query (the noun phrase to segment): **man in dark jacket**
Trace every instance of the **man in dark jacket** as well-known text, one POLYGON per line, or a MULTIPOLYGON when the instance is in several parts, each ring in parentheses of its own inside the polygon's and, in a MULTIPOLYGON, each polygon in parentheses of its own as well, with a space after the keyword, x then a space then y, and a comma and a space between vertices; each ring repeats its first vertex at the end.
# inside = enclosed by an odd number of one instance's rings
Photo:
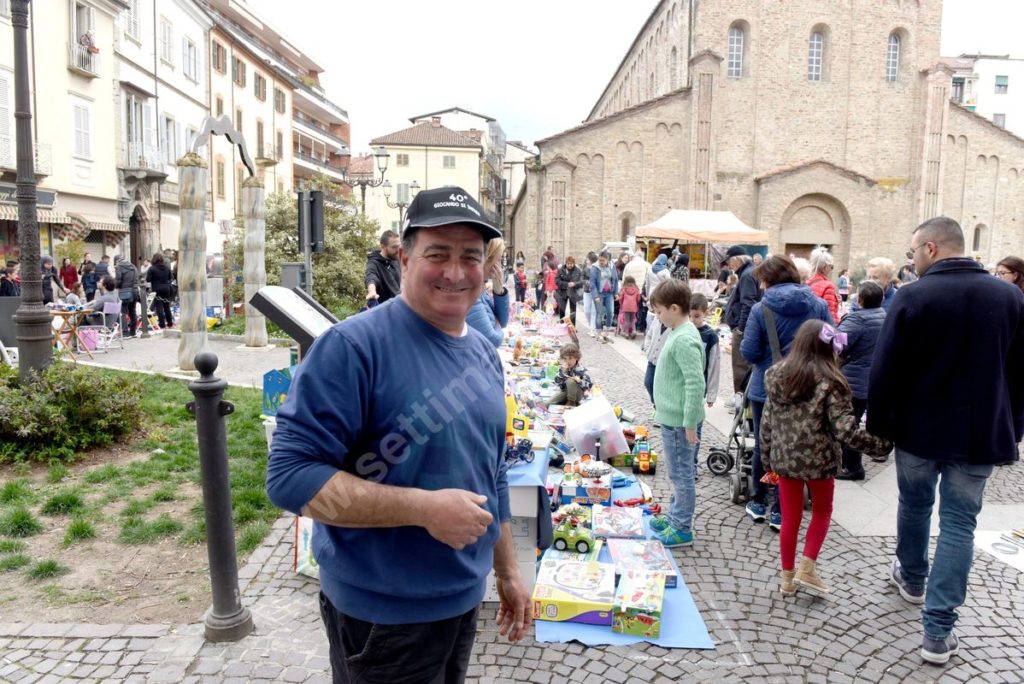
POLYGON ((950 218, 938 217, 921 224, 912 234, 907 258, 912 258, 920 279, 899 289, 881 332, 870 377, 868 409, 868 431, 895 442, 899 497, 896 557, 889 576, 905 600, 924 605, 922 659, 941 665, 958 651, 958 641, 952 631, 965 596, 972 558, 974 532, 985 486, 995 464, 1013 461, 1024 432, 1024 297, 1018 289, 989 275, 981 265, 964 256, 964 238, 960 226, 950 218), (941 500, 938 539, 930 572, 928 561, 929 530, 937 483, 941 500))
POLYGON ((730 297, 725 314, 725 323, 730 327, 732 339, 731 351, 734 392, 740 393, 742 389, 742 382, 749 369, 750 365, 739 352, 748 317, 754 304, 760 301, 762 293, 758 283, 754 277, 754 265, 743 246, 735 245, 727 250, 728 267, 738 276, 738 282, 730 297))
POLYGON ((397 259, 400 245, 399 236, 393 231, 387 230, 380 236, 380 249, 373 251, 367 259, 364 283, 367 288, 367 302, 382 303, 398 295, 400 291, 400 272, 397 259))
POLYGON ((115 269, 115 279, 119 297, 122 304, 122 312, 130 318, 127 334, 130 338, 135 336, 138 324, 137 304, 141 301, 141 294, 139 284, 138 272, 135 266, 121 255, 116 255, 114 259, 115 269))

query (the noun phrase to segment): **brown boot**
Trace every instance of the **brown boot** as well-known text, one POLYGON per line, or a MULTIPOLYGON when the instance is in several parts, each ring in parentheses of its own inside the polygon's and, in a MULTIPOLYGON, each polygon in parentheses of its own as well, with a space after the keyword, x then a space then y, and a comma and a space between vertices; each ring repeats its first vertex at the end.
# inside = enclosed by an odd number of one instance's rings
POLYGON ((780 591, 783 596, 791 596, 795 594, 797 590, 797 588, 794 582, 795 570, 782 570, 782 577, 780 591))
POLYGON ((794 579, 795 584, 812 592, 819 595, 828 595, 828 588, 816 572, 816 561, 804 556, 801 560, 794 579))

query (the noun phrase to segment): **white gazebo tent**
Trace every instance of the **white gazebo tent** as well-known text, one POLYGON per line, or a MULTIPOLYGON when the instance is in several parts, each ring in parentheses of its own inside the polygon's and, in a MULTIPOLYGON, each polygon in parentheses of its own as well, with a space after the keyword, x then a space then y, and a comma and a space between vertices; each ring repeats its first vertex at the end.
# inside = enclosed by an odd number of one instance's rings
POLYGON ((636 229, 636 239, 649 238, 676 240, 683 242, 699 242, 725 244, 766 244, 768 240, 768 232, 749 227, 729 211, 683 210, 675 209, 668 212, 656 220, 636 229))
POLYGON ((729 211, 685 210, 675 209, 668 212, 656 220, 636 229, 636 240, 647 239, 672 240, 684 243, 704 243, 704 274, 708 273, 711 245, 752 244, 767 244, 769 232, 749 227, 729 211))

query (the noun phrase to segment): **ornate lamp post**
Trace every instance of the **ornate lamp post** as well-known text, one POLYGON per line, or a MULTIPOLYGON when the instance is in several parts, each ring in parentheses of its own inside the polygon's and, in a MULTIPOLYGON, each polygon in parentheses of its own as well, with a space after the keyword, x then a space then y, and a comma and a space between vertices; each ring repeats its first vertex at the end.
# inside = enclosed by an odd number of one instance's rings
MULTIPOLYGON (((384 177, 388 164, 389 154, 384 146, 379 146, 374 153, 377 167, 380 173, 380 178, 375 180, 372 173, 367 177, 361 174, 355 177, 348 177, 347 171, 342 171, 343 178, 342 182, 352 188, 359 186, 361 195, 361 213, 365 216, 365 196, 367 187, 375 188, 381 186, 384 182, 384 177)), ((341 150, 342 156, 350 156, 346 147, 341 150)))
POLYGON ((385 181, 382 188, 387 206, 393 209, 399 209, 399 227, 402 223, 404 218, 404 212, 411 202, 414 195, 421 188, 414 179, 408 188, 408 194, 404 202, 399 200, 395 203, 390 202, 390 197, 392 186, 390 181, 385 181))
POLYGON ((29 82, 28 34, 28 12, 29 0, 13 0, 10 7, 14 42, 16 143, 16 193, 19 219, 18 239, 20 250, 22 285, 21 301, 15 315, 19 356, 19 376, 22 381, 27 380, 31 370, 40 371, 51 362, 53 344, 50 313, 43 304, 40 267, 41 249, 36 208, 36 186, 35 182, 29 82))

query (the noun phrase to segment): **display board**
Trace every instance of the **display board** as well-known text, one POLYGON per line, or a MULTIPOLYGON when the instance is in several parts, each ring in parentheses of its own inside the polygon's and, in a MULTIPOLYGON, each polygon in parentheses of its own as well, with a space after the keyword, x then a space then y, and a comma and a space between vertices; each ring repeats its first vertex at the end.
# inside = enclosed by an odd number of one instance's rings
POLYGON ((309 347, 317 337, 338 322, 338 319, 325 308, 298 288, 290 289, 279 286, 265 286, 254 295, 248 303, 280 327, 299 344, 300 356, 304 356, 309 347))

